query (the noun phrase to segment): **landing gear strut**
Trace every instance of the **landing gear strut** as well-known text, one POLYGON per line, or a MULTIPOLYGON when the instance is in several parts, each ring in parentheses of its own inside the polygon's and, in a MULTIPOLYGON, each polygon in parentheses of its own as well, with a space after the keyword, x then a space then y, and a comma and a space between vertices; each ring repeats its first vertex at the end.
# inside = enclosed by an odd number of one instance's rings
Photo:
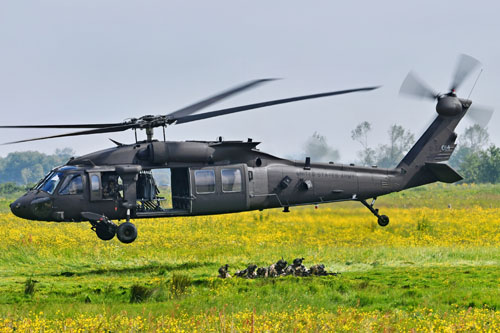
POLYGON ((124 243, 130 243, 134 241, 137 237, 137 229, 134 224, 130 223, 130 210, 127 210, 127 221, 124 223, 118 226, 116 233, 119 240, 124 243))
POLYGON ((127 221, 119 226, 107 218, 106 216, 97 214, 90 212, 82 212, 81 214, 84 218, 88 219, 92 226, 91 229, 95 231, 98 238, 102 240, 109 240, 113 239, 116 233, 118 239, 123 243, 127 244, 133 242, 137 237, 137 230, 134 224, 130 223, 130 212, 128 209, 127 214, 127 221))
POLYGON ((379 214, 379 210, 373 207, 374 204, 377 198, 375 198, 377 197, 373 198, 371 203, 369 205, 364 199, 359 201, 363 204, 363 205, 369 209, 378 219, 378 224, 382 227, 384 227, 388 225, 389 223, 389 217, 385 215, 381 215, 379 214))

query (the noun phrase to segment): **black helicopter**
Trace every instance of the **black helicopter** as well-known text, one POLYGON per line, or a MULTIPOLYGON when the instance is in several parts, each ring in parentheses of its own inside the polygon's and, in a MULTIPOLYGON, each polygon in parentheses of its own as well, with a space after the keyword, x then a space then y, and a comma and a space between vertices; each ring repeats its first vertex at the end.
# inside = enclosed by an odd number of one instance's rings
POLYGON ((174 142, 165 140, 165 127, 263 107, 309 99, 373 90, 378 87, 368 87, 281 99, 198 114, 193 113, 212 104, 242 91, 265 83, 271 79, 252 81, 167 115, 154 116, 149 115, 119 123, 96 124, 0 126, 2 128, 88 128, 82 131, 18 141, 8 144, 61 137, 135 130, 135 144, 122 144, 114 141, 115 147, 71 159, 63 166, 54 169, 28 192, 10 205, 12 212, 19 217, 32 220, 66 222, 89 221, 100 240, 111 240, 115 235, 122 243, 131 243, 137 238, 137 228, 129 221, 134 218, 151 218, 219 214, 281 207, 285 213, 292 206, 353 200, 361 202, 377 217, 379 226, 386 226, 389 222, 387 215, 380 215, 374 204, 378 196, 438 181, 452 183, 463 178, 448 165, 441 163, 449 159, 454 149, 457 136, 454 130, 465 114, 471 112, 484 121, 488 121, 493 111, 484 109, 470 110, 471 100, 457 98, 455 91, 462 82, 478 65, 478 61, 464 54, 460 59, 450 92, 446 94, 436 94, 410 72, 403 85, 400 92, 437 100, 437 117, 395 169, 389 169, 330 163, 312 163, 309 157, 302 161, 290 161, 257 150, 258 141, 196 141, 174 142), (153 175, 153 169, 170 169, 172 207, 165 208, 153 175), (163 141, 153 140, 153 130, 157 127, 163 127, 163 141), (137 129, 146 130, 147 140, 137 142, 137 129), (127 221, 117 225, 112 220, 127 221))

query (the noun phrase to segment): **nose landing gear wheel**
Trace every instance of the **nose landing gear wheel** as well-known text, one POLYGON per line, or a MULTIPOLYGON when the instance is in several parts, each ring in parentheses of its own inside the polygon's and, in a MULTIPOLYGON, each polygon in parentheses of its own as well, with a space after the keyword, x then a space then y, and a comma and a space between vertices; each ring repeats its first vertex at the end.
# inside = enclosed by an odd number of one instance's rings
POLYGON ((137 230, 134 224, 133 224, 129 222, 122 223, 124 224, 119 225, 116 234, 118 239, 123 243, 130 243, 134 241, 137 237, 137 230))
POLYGON ((81 214, 83 218, 87 219, 92 225, 91 229, 95 231, 99 239, 107 241, 112 239, 116 235, 117 225, 107 218, 106 216, 90 212, 82 212, 81 214))
POLYGON ((95 229, 96 235, 97 235, 99 239, 107 241, 107 240, 111 240, 115 236, 116 230, 116 225, 114 228, 108 225, 107 223, 100 222, 96 224, 95 229))
POLYGON ((382 227, 384 227, 388 225, 389 223, 389 217, 385 215, 382 215, 378 217, 378 224, 382 227))

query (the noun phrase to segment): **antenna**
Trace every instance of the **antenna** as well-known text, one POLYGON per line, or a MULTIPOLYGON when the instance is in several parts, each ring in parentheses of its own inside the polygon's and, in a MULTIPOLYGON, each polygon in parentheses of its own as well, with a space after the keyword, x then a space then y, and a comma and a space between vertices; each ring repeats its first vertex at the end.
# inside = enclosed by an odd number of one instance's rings
POLYGON ((482 67, 474 83, 473 87, 472 87, 470 92, 467 98, 468 99, 470 99, 470 97, 479 79, 479 78, 481 75, 483 71, 482 67))

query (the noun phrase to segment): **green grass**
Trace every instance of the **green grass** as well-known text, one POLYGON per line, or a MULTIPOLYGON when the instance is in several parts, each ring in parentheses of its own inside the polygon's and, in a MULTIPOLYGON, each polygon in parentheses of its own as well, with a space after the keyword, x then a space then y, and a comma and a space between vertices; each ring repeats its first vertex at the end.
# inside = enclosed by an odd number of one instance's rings
POLYGON ((131 314, 145 311, 155 314, 171 311, 185 311, 189 313, 196 313, 215 308, 225 308, 230 313, 254 308, 257 312, 270 311, 282 311, 299 306, 318 308, 334 311, 339 307, 354 307, 364 310, 392 311, 393 309, 410 310, 425 307, 441 312, 472 307, 500 309, 500 291, 497 286, 500 279, 500 270, 495 266, 438 267, 424 267, 375 268, 364 271, 345 272, 338 276, 300 278, 296 277, 286 277, 274 279, 234 279, 194 278, 185 292, 178 295, 169 288, 171 276, 155 272, 130 274, 123 273, 79 275, 55 277, 43 276, 32 279, 37 281, 34 295, 24 294, 24 280, 3 281, 0 310, 3 315, 32 311, 37 312, 42 311, 49 317, 64 308, 66 315, 99 313, 103 307, 113 309, 125 309, 131 314), (143 286, 146 290, 143 302, 131 303, 132 288, 136 286, 143 286), (3 285, 15 286, 15 290, 5 290, 3 285), (155 282, 147 283, 153 278, 157 278, 155 282))
MULTIPOLYGON (((114 243, 104 250, 84 248, 64 249, 59 252, 54 248, 49 255, 28 244, 21 244, 0 255, 0 317, 22 316, 43 311, 46 317, 69 316, 124 312, 131 314, 196 313, 224 308, 228 313, 251 309, 258 312, 271 311, 286 311, 301 306, 334 311, 339 307, 352 307, 364 310, 392 311, 396 309, 407 311, 424 307, 440 312, 476 307, 500 310, 500 251, 496 246, 452 247, 421 246, 395 247, 378 246, 354 247, 340 247, 330 246, 327 250, 307 247, 298 240, 281 252, 273 253, 274 249, 261 248, 259 244, 243 253, 240 248, 220 245, 220 253, 210 253, 205 256, 187 255, 192 248, 194 253, 201 253, 196 243, 186 243, 180 252, 171 252, 160 247, 140 248, 114 243), (237 278, 224 280, 216 278, 218 267, 229 262, 231 273, 251 262, 261 265, 269 265, 283 256, 290 262, 294 256, 304 256, 306 265, 325 263, 329 271, 342 273, 336 276, 298 278, 294 277, 248 280, 237 278), (26 293, 28 284, 34 289, 26 293), (310 257, 318 259, 311 263, 310 257)), ((458 186, 433 185, 389 195, 377 201, 378 208, 403 207, 410 209, 425 207, 440 209, 473 207, 496 208, 500 206, 500 185, 458 186)), ((432 232, 432 224, 423 218, 416 225, 422 233, 432 232)), ((0 199, 0 211, 5 212, 13 198, 0 199)), ((338 207, 360 207, 355 203, 342 203, 338 207)), ((188 218, 182 221, 188 224, 192 221, 188 218)), ((277 218, 277 214, 271 213, 271 218, 277 218)), ((60 229, 54 224, 55 233, 60 229)), ((82 232, 88 228, 82 225, 82 232)))

